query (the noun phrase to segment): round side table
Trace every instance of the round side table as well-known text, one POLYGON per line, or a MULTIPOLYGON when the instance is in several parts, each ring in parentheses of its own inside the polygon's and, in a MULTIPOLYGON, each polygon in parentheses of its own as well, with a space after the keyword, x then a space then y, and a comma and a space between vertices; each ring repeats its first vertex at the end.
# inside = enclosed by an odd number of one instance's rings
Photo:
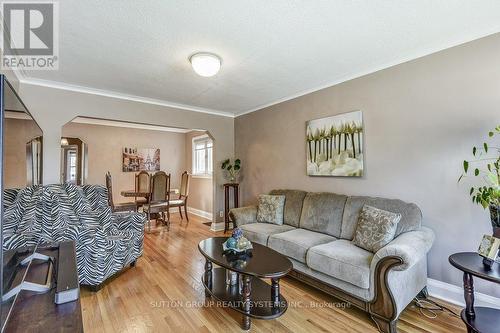
POLYGON ((469 333, 474 332, 491 333, 500 331, 500 310, 486 307, 474 307, 474 297, 473 276, 496 283, 500 283, 500 265, 495 262, 490 270, 486 270, 483 264, 483 258, 478 254, 474 252, 464 252, 454 254, 449 257, 450 264, 463 272, 464 295, 466 306, 461 313, 461 317, 465 324, 469 333))

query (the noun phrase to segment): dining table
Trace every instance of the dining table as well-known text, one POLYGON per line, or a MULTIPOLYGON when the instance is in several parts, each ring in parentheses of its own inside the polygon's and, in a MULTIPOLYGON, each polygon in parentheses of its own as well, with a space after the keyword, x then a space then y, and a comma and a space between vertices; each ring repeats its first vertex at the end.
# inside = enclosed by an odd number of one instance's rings
MULTIPOLYGON (((145 191, 129 190, 124 190, 120 192, 123 197, 139 197, 148 198, 150 194, 149 191, 145 191)), ((178 194, 180 189, 174 188, 170 190, 171 195, 172 194, 178 194)))

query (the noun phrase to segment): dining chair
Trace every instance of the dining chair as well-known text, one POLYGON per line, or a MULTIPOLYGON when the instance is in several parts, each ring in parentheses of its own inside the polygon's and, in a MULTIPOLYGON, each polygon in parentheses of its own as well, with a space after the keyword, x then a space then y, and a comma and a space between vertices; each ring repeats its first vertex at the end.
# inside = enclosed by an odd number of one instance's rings
POLYGON ((181 178, 181 184, 179 192, 179 196, 178 199, 170 200, 169 205, 171 207, 178 207, 181 218, 183 220, 182 209, 180 208, 184 207, 184 211, 186 218, 187 221, 189 222, 188 214, 187 209, 187 203, 189 192, 189 188, 190 176, 187 171, 186 171, 182 173, 181 178))
POLYGON ((108 204, 111 208, 112 212, 124 212, 137 211, 137 206, 135 202, 133 202, 115 203, 113 199, 112 180, 112 178, 110 173, 109 170, 106 174, 106 184, 108 195, 108 204))
MULTIPOLYGON (((143 193, 149 193, 150 181, 150 175, 146 170, 145 172, 144 170, 139 172, 139 173, 135 175, 135 192, 138 193, 138 192, 143 193)), ((135 196, 135 201, 138 209, 144 205, 148 203, 148 198, 135 196)))
POLYGON ((150 191, 148 203, 143 206, 144 211, 147 215, 148 231, 152 230, 151 229, 151 214, 160 214, 162 222, 167 225, 167 231, 170 227, 170 214, 169 210, 170 188, 171 176, 162 171, 158 171, 151 177, 150 184, 150 191), (164 217, 166 212, 166 218, 164 217))

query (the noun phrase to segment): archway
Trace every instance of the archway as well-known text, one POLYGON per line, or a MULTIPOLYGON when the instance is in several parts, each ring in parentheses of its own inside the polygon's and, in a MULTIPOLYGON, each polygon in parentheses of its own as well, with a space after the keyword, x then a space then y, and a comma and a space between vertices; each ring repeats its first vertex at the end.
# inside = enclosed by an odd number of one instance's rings
MULTIPOLYGON (((215 142, 208 131, 200 129, 189 129, 128 122, 81 117, 77 117, 62 127, 62 139, 77 138, 82 141, 85 152, 86 176, 82 184, 105 184, 105 175, 108 171, 112 174, 113 186, 113 199, 117 202, 125 202, 131 199, 121 195, 121 191, 133 189, 135 182, 135 175, 141 170, 145 170, 152 174, 157 171, 164 171, 171 174, 172 180, 172 188, 178 189, 181 184, 181 176, 184 171, 191 173, 189 195, 187 202, 188 213, 199 216, 205 221, 212 221, 216 218, 213 212, 215 190, 213 172, 214 165, 213 152, 209 162, 209 170, 203 174, 198 174, 193 165, 193 138, 204 136, 210 139, 210 149, 214 149, 215 142), (159 160, 156 166, 154 159, 159 160), (155 154, 159 155, 153 158, 155 154)), ((62 163, 60 170, 64 170, 62 163)))

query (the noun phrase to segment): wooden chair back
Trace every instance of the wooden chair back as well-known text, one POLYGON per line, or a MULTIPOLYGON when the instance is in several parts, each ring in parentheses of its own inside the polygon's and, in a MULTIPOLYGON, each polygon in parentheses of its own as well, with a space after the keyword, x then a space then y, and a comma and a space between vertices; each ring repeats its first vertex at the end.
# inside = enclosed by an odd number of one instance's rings
POLYGON ((171 176, 162 171, 158 171, 151 177, 149 202, 151 203, 169 201, 170 197, 170 186, 171 176))
POLYGON ((189 190, 190 176, 187 171, 184 171, 181 176, 181 182, 179 194, 179 199, 186 198, 187 198, 189 194, 189 190))
POLYGON ((112 178, 110 173, 109 170, 106 174, 105 178, 106 180, 106 186, 108 194, 108 204, 113 210, 114 204, 113 200, 112 183, 112 178))
POLYGON ((140 171, 139 173, 135 175, 135 191, 138 192, 149 192, 150 188, 150 174, 146 171, 140 171))

